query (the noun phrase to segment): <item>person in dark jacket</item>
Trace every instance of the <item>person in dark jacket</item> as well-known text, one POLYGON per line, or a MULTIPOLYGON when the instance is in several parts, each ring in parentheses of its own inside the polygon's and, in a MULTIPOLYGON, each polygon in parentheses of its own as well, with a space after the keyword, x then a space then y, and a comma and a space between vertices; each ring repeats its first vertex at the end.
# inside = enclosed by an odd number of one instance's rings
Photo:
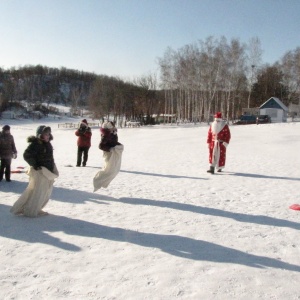
POLYGON ((109 121, 104 123, 100 129, 101 136, 101 140, 99 145, 99 149, 103 150, 101 151, 109 152, 111 148, 121 144, 118 141, 117 129, 112 121, 109 121))
POLYGON ((44 125, 42 125, 37 128, 37 132, 36 136, 29 136, 27 139, 29 145, 24 152, 23 157, 26 162, 36 170, 42 169, 40 167, 45 167, 51 172, 53 172, 55 164, 53 154, 53 148, 51 142, 53 139, 51 132, 51 128, 44 125))
POLYGON ((48 213, 42 210, 48 202, 52 192, 54 180, 58 177, 59 173, 55 164, 53 153, 53 148, 51 142, 53 138, 50 127, 43 125, 37 127, 36 136, 29 136, 27 140, 29 144, 23 155, 24 159, 30 166, 27 175, 29 175, 29 184, 25 190, 14 204, 10 211, 16 215, 22 215, 30 217, 35 217, 47 215, 48 213))
POLYGON ((80 125, 78 130, 75 131, 75 135, 78 136, 77 143, 78 148, 77 153, 77 162, 76 166, 79 167, 81 166, 81 162, 82 162, 82 166, 85 167, 88 159, 88 153, 91 146, 91 137, 92 135, 91 128, 89 127, 86 119, 83 119, 80 125), (82 158, 83 155, 83 160, 82 158))
POLYGON ((4 180, 3 179, 3 175, 5 174, 5 178, 7 182, 11 182, 10 176, 11 178, 11 164, 12 158, 17 158, 17 152, 15 144, 14 139, 10 132, 10 125, 7 125, 3 126, 2 131, 0 134, 0 156, 1 160, 0 175, 0 181, 4 180))
POLYGON ((94 192, 101 188, 107 188, 111 182, 117 175, 120 171, 122 158, 122 153, 125 147, 120 143, 118 141, 117 129, 112 121, 107 122, 103 123, 100 129, 101 135, 101 140, 99 144, 99 148, 103 151, 104 167, 93 177, 94 192))

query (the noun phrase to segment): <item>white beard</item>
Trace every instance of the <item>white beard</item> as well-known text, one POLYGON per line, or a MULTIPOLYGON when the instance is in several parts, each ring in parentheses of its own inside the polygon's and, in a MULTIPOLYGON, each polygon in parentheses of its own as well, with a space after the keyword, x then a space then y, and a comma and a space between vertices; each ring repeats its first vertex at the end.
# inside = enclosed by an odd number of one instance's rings
POLYGON ((226 122, 222 120, 223 121, 214 121, 211 126, 211 129, 212 133, 216 134, 216 135, 223 129, 226 124, 226 122))

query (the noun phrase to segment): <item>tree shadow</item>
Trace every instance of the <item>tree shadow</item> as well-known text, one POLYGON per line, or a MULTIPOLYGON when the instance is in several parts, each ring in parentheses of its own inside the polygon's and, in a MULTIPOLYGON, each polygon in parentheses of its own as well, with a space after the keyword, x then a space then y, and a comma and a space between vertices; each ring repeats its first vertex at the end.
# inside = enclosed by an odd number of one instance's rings
MULTIPOLYGON (((61 202, 67 202, 75 204, 81 203, 92 202, 100 204, 102 199, 109 200, 113 200, 114 198, 103 196, 103 195, 91 192, 82 191, 75 189, 69 189, 60 187, 56 187, 54 182, 54 187, 51 195, 50 200, 53 200, 61 202)), ((28 186, 28 182, 17 181, 15 180, 9 183, 4 182, 1 186, 1 192, 8 193, 22 194, 27 187, 28 186)), ((102 202, 102 204, 107 205, 107 202, 102 202)), ((91 190, 93 189, 92 182, 91 183, 91 190)))
POLYGON ((159 201, 147 199, 131 198, 123 198, 117 199, 113 198, 111 199, 107 199, 107 201, 113 201, 131 204, 132 205, 138 205, 153 206, 191 212, 201 214, 233 219, 239 222, 251 223, 263 225, 267 226, 284 227, 300 230, 300 223, 290 221, 271 217, 262 215, 252 215, 221 210, 220 209, 198 206, 190 204, 182 203, 167 201, 159 201))
POLYGON ((300 178, 285 177, 277 176, 271 176, 258 174, 242 173, 238 173, 226 172, 227 175, 237 176, 244 177, 256 178, 263 179, 272 179, 279 180, 277 179, 283 180, 300 181, 300 178))
POLYGON ((127 173, 135 174, 139 175, 154 176, 160 177, 173 178, 183 179, 184 178, 189 179, 204 180, 208 180, 208 178, 194 177, 187 176, 173 175, 166 175, 162 174, 150 173, 136 171, 120 170, 120 172, 127 173))
MULTIPOLYGON (((262 215, 252 215, 221 210, 220 209, 212 208, 177 202, 135 198, 123 198, 117 199, 109 196, 77 190, 73 190, 54 186, 50 201, 53 200, 63 202, 67 202, 75 204, 91 202, 105 205, 109 205, 109 202, 121 202, 133 205, 138 205, 153 206, 191 212, 206 215, 228 218, 241 222, 253 223, 267 226, 284 227, 300 230, 300 223, 271 217, 262 215)), ((28 184, 24 182, 14 182, 14 186, 10 183, 0 190, 7 192, 11 192, 13 187, 13 192, 21 194, 24 191, 28 184)))
POLYGON ((79 251, 82 249, 74 244, 64 242, 57 238, 51 236, 48 232, 63 232, 68 235, 102 239, 119 242, 129 243, 149 248, 157 248, 164 252, 177 257, 198 261, 208 261, 218 263, 228 263, 242 265, 255 268, 274 268, 283 269, 291 271, 300 272, 300 266, 263 256, 254 255, 238 250, 213 243, 175 235, 170 235, 146 233, 115 227, 110 227, 81 220, 68 218, 63 216, 51 215, 44 217, 34 219, 9 215, 8 206, 0 204, 0 212, 4 219, 0 226, 1 229, 0 234, 3 237, 23 241, 30 243, 42 243, 54 246, 69 251, 79 251))

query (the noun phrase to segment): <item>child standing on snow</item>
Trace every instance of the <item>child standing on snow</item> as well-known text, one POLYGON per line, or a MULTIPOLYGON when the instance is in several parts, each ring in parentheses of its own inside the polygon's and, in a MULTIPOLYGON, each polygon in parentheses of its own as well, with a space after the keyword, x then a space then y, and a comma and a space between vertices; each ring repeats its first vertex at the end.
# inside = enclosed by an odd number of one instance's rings
POLYGON ((103 156, 105 164, 103 170, 99 171, 95 176, 93 181, 94 185, 94 192, 102 187, 106 188, 115 177, 119 173, 121 165, 122 153, 125 147, 120 143, 118 141, 117 129, 113 122, 109 121, 104 123, 100 129, 101 135, 101 139, 99 147, 103 152, 103 156))
POLYGON ((79 167, 81 166, 81 160, 82 162, 82 166, 85 167, 88 159, 88 153, 91 146, 91 137, 92 135, 91 128, 89 127, 86 119, 83 119, 78 130, 75 131, 75 135, 78 136, 77 143, 78 148, 77 153, 77 162, 76 166, 79 167), (82 159, 82 155, 83 157, 83 162, 82 159))
POLYGON ((0 175, 0 181, 4 180, 3 179, 3 175, 5 174, 5 178, 7 182, 11 182, 10 176, 11 178, 11 164, 12 158, 17 158, 17 152, 15 144, 14 139, 10 132, 10 125, 7 125, 3 126, 2 131, 0 134, 0 156, 1 160, 0 175))
POLYGON ((54 179, 58 177, 58 171, 55 164, 53 154, 53 148, 50 141, 54 138, 51 133, 51 128, 44 125, 42 125, 37 128, 36 136, 29 136, 27 140, 29 144, 23 155, 24 159, 30 166, 30 167, 27 173, 29 176, 29 182, 28 186, 20 197, 15 203, 11 209, 11 212, 17 215, 22 214, 29 217, 35 217, 48 214, 42 210, 48 202, 52 192, 54 179))

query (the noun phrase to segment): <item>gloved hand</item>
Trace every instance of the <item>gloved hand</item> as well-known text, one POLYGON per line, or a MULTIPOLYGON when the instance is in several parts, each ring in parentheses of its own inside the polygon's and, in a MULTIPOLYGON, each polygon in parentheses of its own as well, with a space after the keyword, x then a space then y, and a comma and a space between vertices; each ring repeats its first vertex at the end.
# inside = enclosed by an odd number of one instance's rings
POLYGON ((86 133, 86 129, 82 128, 79 128, 79 133, 80 135, 84 135, 86 133))
POLYGON ((43 169, 39 166, 34 166, 32 167, 36 170, 40 170, 43 169))
POLYGON ((16 159, 17 157, 17 153, 13 153, 13 159, 16 159))

